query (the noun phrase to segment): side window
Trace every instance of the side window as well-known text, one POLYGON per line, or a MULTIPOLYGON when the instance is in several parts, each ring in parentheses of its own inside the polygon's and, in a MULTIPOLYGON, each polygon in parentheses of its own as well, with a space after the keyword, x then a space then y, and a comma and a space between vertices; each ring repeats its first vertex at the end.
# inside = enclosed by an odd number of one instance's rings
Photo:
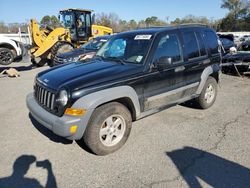
POLYGON ((91 18, 90 14, 86 14, 86 27, 90 27, 91 25, 91 18))
POLYGON ((85 25, 86 27, 85 18, 85 14, 83 13, 81 14, 79 14, 77 18, 76 23, 78 34, 79 36, 84 37, 86 33, 85 32, 85 25))
POLYGON ((157 48, 155 52, 154 59, 154 61, 158 60, 163 57, 166 57, 171 58, 173 64, 177 63, 182 62, 182 56, 179 39, 177 35, 175 34, 169 34, 162 36, 162 37, 159 42, 157 48))
POLYGON ((210 48, 211 54, 215 54, 219 53, 218 48, 219 47, 218 44, 218 39, 215 33, 211 31, 205 31, 204 36, 204 38, 206 42, 208 47, 210 48))
POLYGON ((199 52, 199 48, 196 37, 195 33, 192 31, 187 31, 189 32, 185 32, 183 33, 184 41, 184 45, 185 51, 186 51, 188 55, 188 59, 192 59, 200 56, 199 52))
POLYGON ((200 56, 204 56, 207 55, 206 49, 204 43, 204 42, 202 38, 202 36, 200 32, 196 32, 196 36, 198 40, 199 47, 200 51, 200 56))

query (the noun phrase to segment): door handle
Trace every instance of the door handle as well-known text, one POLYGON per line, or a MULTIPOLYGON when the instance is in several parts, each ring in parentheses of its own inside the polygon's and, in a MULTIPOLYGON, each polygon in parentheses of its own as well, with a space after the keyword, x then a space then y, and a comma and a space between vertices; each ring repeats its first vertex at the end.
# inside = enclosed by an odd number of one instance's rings
POLYGON ((185 67, 184 66, 180 66, 175 68, 175 72, 180 72, 185 70, 185 67))

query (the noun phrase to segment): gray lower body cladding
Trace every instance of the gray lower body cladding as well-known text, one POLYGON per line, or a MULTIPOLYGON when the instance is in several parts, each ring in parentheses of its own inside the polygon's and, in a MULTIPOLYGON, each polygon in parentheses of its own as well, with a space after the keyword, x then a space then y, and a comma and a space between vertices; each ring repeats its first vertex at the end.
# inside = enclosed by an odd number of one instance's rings
POLYGON ((87 111, 85 115, 82 117, 76 117, 65 115, 61 117, 59 117, 50 113, 41 107, 37 102, 34 97, 33 93, 31 93, 27 95, 26 102, 28 108, 32 116, 42 125, 50 130, 57 135, 61 136, 70 140, 78 140, 82 137, 87 125, 87 123, 92 113, 87 111), (78 125, 77 132, 73 134, 70 131, 70 127, 73 125, 78 125))

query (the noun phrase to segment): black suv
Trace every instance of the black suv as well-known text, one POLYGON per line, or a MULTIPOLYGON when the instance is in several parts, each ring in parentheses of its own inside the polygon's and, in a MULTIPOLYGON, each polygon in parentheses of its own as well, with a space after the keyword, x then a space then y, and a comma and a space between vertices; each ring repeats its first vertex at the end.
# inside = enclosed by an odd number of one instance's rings
POLYGON ((208 27, 196 25, 143 29, 121 33, 114 36, 99 50, 94 58, 83 63, 77 62, 56 67, 39 73, 35 79, 34 92, 27 96, 27 105, 33 117, 44 126, 51 130, 56 134, 71 140, 77 140, 81 143, 88 146, 93 152, 99 155, 104 155, 115 151, 125 143, 130 133, 132 122, 139 119, 164 109, 192 99, 203 109, 210 107, 216 99, 220 68, 221 57, 218 38, 215 32, 208 27))

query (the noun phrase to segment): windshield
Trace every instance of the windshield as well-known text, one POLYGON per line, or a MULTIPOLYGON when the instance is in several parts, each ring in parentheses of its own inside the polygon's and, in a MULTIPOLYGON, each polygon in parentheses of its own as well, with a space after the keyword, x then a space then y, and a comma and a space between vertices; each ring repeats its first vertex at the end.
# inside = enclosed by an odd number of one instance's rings
POLYGON ((71 12, 66 11, 62 11, 61 13, 60 11, 60 23, 63 27, 67 28, 71 28, 74 24, 75 20, 74 22, 74 14, 71 12))
POLYGON ((101 57, 104 59, 111 59, 125 62, 130 63, 134 63, 139 64, 143 63, 143 62, 151 44, 153 36, 144 34, 142 35, 133 35, 129 34, 131 35, 123 35, 117 36, 108 41, 97 53, 96 55, 101 57))
POLYGON ((101 48, 107 41, 106 39, 92 39, 92 40, 88 42, 81 46, 81 48, 87 49, 90 50, 97 50, 101 48))

